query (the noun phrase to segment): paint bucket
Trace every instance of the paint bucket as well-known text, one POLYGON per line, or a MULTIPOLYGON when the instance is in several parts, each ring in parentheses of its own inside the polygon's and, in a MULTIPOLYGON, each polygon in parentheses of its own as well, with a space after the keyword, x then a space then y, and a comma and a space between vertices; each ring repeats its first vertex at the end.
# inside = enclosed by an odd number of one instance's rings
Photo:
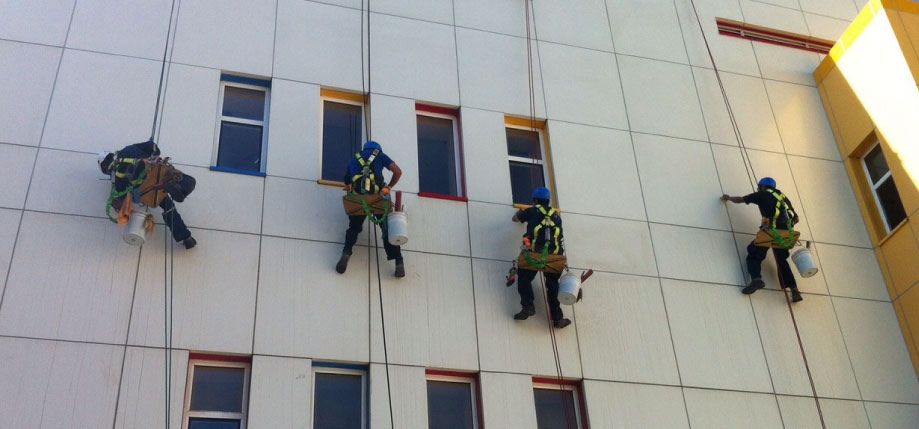
POLYGON ((395 246, 402 246, 408 242, 408 236, 407 217, 404 212, 392 212, 387 215, 388 237, 389 243, 395 246))
POLYGON ((818 272, 818 268, 815 265, 809 249, 805 248, 795 251, 792 255, 792 260, 796 267, 800 275, 804 278, 808 278, 813 276, 818 272))
POLYGON ((561 277, 559 287, 558 299, 561 304, 568 305, 573 305, 577 300, 581 284, 580 278, 576 275, 569 272, 561 277))
POLYGON ((145 240, 145 230, 144 226, 148 213, 139 210, 135 210, 131 214, 129 221, 125 227, 125 231, 123 235, 123 240, 127 243, 133 246, 140 246, 144 244, 145 240))

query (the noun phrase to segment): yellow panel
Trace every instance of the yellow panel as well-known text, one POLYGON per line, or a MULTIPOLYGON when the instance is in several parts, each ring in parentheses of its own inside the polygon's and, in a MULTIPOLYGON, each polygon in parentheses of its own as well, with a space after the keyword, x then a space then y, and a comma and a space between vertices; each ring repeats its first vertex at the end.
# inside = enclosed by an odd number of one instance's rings
POLYGON ((365 101, 364 96, 360 94, 353 93, 334 90, 328 89, 320 89, 320 95, 324 97, 329 97, 362 103, 366 102, 365 101))
POLYGON ((902 328, 904 332, 904 336, 908 338, 907 342, 913 361, 915 367, 916 365, 919 372, 919 287, 913 287, 897 301, 895 307, 902 328))
POLYGON ((919 3, 914 0, 895 0, 896 8, 901 11, 915 14, 919 14, 919 3))
POLYGON ((873 130, 874 125, 862 106, 860 101, 838 68, 835 68, 828 73, 823 82, 827 97, 830 102, 832 111, 839 127, 840 136, 845 144, 844 154, 850 155, 873 130))
POLYGON ((840 38, 840 40, 846 48, 853 45, 852 44, 874 17, 875 14, 870 4, 867 4, 857 16, 853 22, 849 26, 840 38))
POLYGON ((814 75, 816 81, 819 86, 827 74, 835 67, 836 63, 834 58, 827 54, 815 70, 814 75))
POLYGON ((525 127, 533 127, 539 129, 545 129, 546 125, 546 121, 537 119, 533 120, 529 118, 525 118, 510 116, 505 116, 505 125, 511 125, 525 127))
POLYGON ((919 246, 908 222, 893 231, 881 246, 895 288, 898 296, 919 280, 919 246))
POLYGON ((871 5, 875 11, 879 11, 883 8, 896 8, 896 0, 870 0, 871 5))
POLYGON ((841 139, 841 137, 835 117, 824 87, 823 85, 818 85, 818 91, 826 114, 832 130, 837 147, 840 148, 840 153, 845 152, 845 146, 841 139))
MULTIPOLYGON (((880 140, 885 157, 898 191, 900 197, 907 214, 913 213, 919 210, 919 191, 906 169, 907 167, 896 151, 892 149, 882 135, 880 140)), ((916 144, 912 142, 908 144, 916 144)))
POLYGON ((876 246, 887 234, 884 224, 876 207, 872 191, 868 185, 860 159, 856 157, 850 157, 845 160, 844 165, 848 176, 855 192, 856 200, 866 225, 872 244, 876 246))
POLYGON ((887 268, 887 265, 880 248, 876 247, 872 250, 874 250, 876 256, 889 293, 891 299, 896 299, 897 295, 896 291, 893 286, 893 282, 889 272, 887 268))

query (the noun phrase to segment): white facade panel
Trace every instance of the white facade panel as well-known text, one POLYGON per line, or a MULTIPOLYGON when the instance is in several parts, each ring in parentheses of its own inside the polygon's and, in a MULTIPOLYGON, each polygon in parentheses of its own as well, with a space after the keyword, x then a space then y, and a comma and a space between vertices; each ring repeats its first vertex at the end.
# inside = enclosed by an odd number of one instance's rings
POLYGON ((769 94, 785 150, 789 154, 839 161, 840 157, 839 149, 835 142, 826 114, 821 110, 822 104, 817 89, 789 83, 766 81, 767 90, 769 94))
POLYGON ((864 429, 873 428, 868 419, 864 403, 856 401, 825 399, 822 398, 819 400, 824 417, 824 421, 827 427, 850 429, 864 429))
MULTIPOLYGON (((746 0, 740 0, 739 2, 744 17, 748 23, 761 26, 773 28, 781 28, 785 31, 808 35, 808 29, 803 15, 798 5, 780 4, 776 4, 774 0, 764 2, 760 1, 746 0)), ((763 43, 754 43, 754 48, 758 45, 766 45, 763 43)))
MULTIPOLYGON (((403 174, 395 189, 410 192, 417 193, 419 189, 419 163, 417 133, 417 122, 415 104, 411 99, 377 95, 372 95, 370 105, 371 115, 369 139, 376 141, 381 145, 383 150, 402 170, 403 174)), ((391 182, 392 173, 384 168, 384 175, 386 183, 391 182)), ((343 172, 347 169, 345 164, 338 168, 343 172)))
MULTIPOLYGON (((849 0, 800 0, 801 9, 806 12, 833 17, 839 19, 850 21, 854 19, 859 10, 858 5, 849 0)), ((860 1, 855 2, 862 5, 866 2, 860 1)))
MULTIPOLYGON (((166 358, 164 349, 127 347, 125 357, 114 427, 120 429, 160 428, 165 426, 165 380, 167 368, 166 358)), ((171 383, 169 423, 170 427, 181 427, 181 423, 185 398, 188 361, 188 352, 184 350, 171 350, 171 383)))
POLYGON ((690 66, 620 55, 617 56, 629 121, 630 128, 634 131, 703 141, 707 139, 705 126, 690 66))
POLYGON ((427 420, 427 390, 424 375, 424 368, 392 365, 388 368, 389 373, 388 377, 389 389, 387 389, 387 369, 384 365, 376 364, 370 364, 370 427, 377 428, 421 428, 428 427, 427 420), (390 415, 389 393, 392 393, 392 415, 390 415))
POLYGON ((774 396, 754 393, 710 390, 684 388, 684 394, 691 427, 720 428, 727 429, 743 427, 753 429, 783 427, 782 418, 774 396))
POLYGON ((454 19, 453 14, 454 2, 450 0, 379 0, 368 4, 371 11, 386 14, 426 21, 430 21, 443 24, 453 25, 454 19))
MULTIPOLYGON (((265 187, 265 205, 263 231, 264 235, 343 243, 348 225, 348 219, 344 211, 342 200, 345 192, 338 186, 319 185, 315 182, 274 177, 267 177, 265 187)), ((366 245, 367 239, 368 223, 364 222, 363 231, 358 237, 357 244, 366 245)))
POLYGON ((525 2, 497 2, 490 0, 465 0, 463 1, 454 1, 455 25, 459 28, 468 28, 521 37, 525 37, 527 33, 525 19, 525 2))
POLYGON ((32 175, 32 171, 38 149, 23 146, 0 144, 0 171, 10 172, 9 179, 0 190, 0 207, 13 208, 20 209, 24 207, 27 193, 32 175))
POLYGON ((584 382, 584 388, 591 427, 616 428, 689 428, 687 416, 681 388, 677 387, 607 382, 589 380, 584 382))
POLYGON ((729 73, 722 73, 721 78, 743 142, 745 148, 776 152, 783 152, 782 142, 775 122, 771 105, 762 79, 744 75, 729 73))
POLYGON ((563 0, 549 0, 545 1, 532 2, 531 18, 531 27, 535 26, 534 33, 541 40, 549 41, 561 44, 600 50, 611 52, 613 48, 609 21, 606 13, 607 9, 604 0, 587 0, 576 2, 570 2, 563 0))
POLYGON ((830 40, 835 40, 839 39, 849 25, 850 21, 813 13, 805 12, 804 15, 812 36, 830 40))
POLYGON ((783 423, 787 427, 791 427, 805 429, 818 429, 822 428, 820 417, 817 409, 816 402, 813 398, 777 395, 777 399, 779 406, 783 423))
POLYGON ((247 427, 263 427, 296 429, 312 422, 311 410, 313 386, 311 360, 305 359, 264 356, 254 356, 252 362, 252 373, 250 389, 247 427))
POLYGON ((707 48, 700 29, 700 21, 717 66, 719 70, 753 76, 759 76, 760 74, 756 58, 750 41, 729 37, 720 37, 714 22, 716 17, 744 21, 739 2, 726 2, 718 0, 702 0, 693 2, 685 1, 675 1, 680 21, 680 25, 691 65, 711 69, 712 65, 707 48), (698 11, 694 12, 692 2, 698 11))
MULTIPOLYGON (((91 0, 76 2, 76 7, 74 11, 66 46, 70 48, 160 60, 163 56, 169 23, 172 13, 171 8, 175 3, 169 0, 158 0, 147 2, 127 2, 116 0, 91 0)), ((174 30, 175 17, 172 17, 174 30)))
MULTIPOLYGON (((400 247, 404 250, 466 256, 470 256, 469 229, 467 207, 464 203, 455 201, 433 198, 419 197, 415 195, 405 193, 403 197, 403 208, 408 220, 409 242, 400 247)), ((383 243, 381 238, 379 242, 382 248, 383 243)))
POLYGON ((515 374, 483 372, 481 375, 483 408, 482 412, 484 423, 488 427, 495 427, 513 429, 523 429, 536 427, 535 401, 533 392, 531 376, 515 374))
POLYGON ((788 157, 801 197, 802 203, 817 222, 812 222, 814 239, 823 242, 869 248, 871 247, 865 224, 860 212, 854 209, 857 205, 853 191, 842 163, 792 156, 788 157))
POLYGON ((616 53, 673 62, 687 64, 688 60, 674 1, 670 0, 611 0, 606 3, 616 53))
POLYGON ((4 0, 0 5, 0 38, 54 46, 64 46, 70 24, 75 0, 57 0, 38 2, 15 0, 4 0))
POLYGON ((661 277, 736 285, 744 284, 744 276, 741 269, 732 234, 726 232, 651 223, 651 230, 655 253, 661 277))
MULTIPOLYGON (((461 113, 462 131, 465 172, 467 191, 467 197, 472 201, 479 201, 510 205, 512 201, 506 132, 503 115, 500 113, 468 108, 462 108, 461 113)), ((474 204, 470 203, 470 213, 474 204)))
MULTIPOLYGON (((173 162, 201 167, 215 165, 212 158, 216 144, 215 131, 222 108, 218 103, 220 88, 220 71, 208 68, 188 66, 180 64, 171 64, 166 68, 169 75, 168 85, 163 96, 161 116, 157 131, 157 141, 164 156, 172 157, 173 162)), ((274 126, 273 120, 268 126, 274 126)))
POLYGON ((315 85, 280 79, 272 80, 266 171, 268 175, 310 180, 318 180, 320 176, 321 160, 320 153, 321 143, 319 139, 321 126, 320 117, 320 87, 315 85))
POLYGON ((718 83, 717 77, 711 69, 692 67, 692 71, 707 130, 709 142, 738 146, 737 137, 730 119, 725 101, 718 83))
MULTIPOLYGON (((512 222, 512 218, 517 210, 509 205, 501 205, 473 202, 469 202, 469 222, 472 257, 479 258, 510 261, 516 259, 520 252, 521 238, 525 232, 525 228, 521 224, 512 222)), ((565 216, 564 220, 569 219, 573 216, 565 216)), ((569 224, 565 222, 566 231, 569 224)))
MULTIPOLYGON (((0 296, 3 296, 8 272, 10 265, 15 242, 22 212, 18 210, 0 209, 0 278, 4 279, 3 283, 0 283, 0 296)), ((1 305, 3 300, 0 300, 1 305)))
POLYGON ((831 294, 838 296, 886 301, 891 299, 873 249, 865 249, 846 246, 838 246, 826 244, 820 244, 817 248, 828 288, 831 294), (852 270, 856 266, 859 270, 852 270))
POLYGON ((897 404, 866 402, 865 405, 872 428, 884 429, 907 428, 919 421, 919 406, 915 405, 897 404))
POLYGON ((657 275, 654 252, 647 223, 642 222, 563 213, 566 240, 565 247, 570 267, 588 268, 619 273, 652 276, 657 275), (580 237, 594 237, 588 241, 580 237))
MULTIPOLYGON (((778 83, 773 81, 779 81, 814 87, 816 83, 812 72, 817 68, 821 59, 821 54, 764 43, 755 43, 753 44, 763 77, 772 81, 767 81, 767 85, 778 83)), ((828 121, 820 103, 819 113, 805 109, 801 113, 812 117, 814 121, 828 121)), ((789 106, 773 98, 771 103, 778 117, 785 108, 798 106, 789 106)), ((780 131, 791 131, 787 128, 783 128, 782 119, 778 118, 780 131)), ((830 134, 830 142, 834 143, 832 148, 836 150, 834 140, 830 134)), ((808 88, 801 88, 802 92, 808 88)), ((794 130, 807 132, 808 130, 794 130)))
POLYGON ((0 123, 0 142, 34 146, 39 146, 45 119, 56 77, 58 63, 62 54, 62 49, 44 46, 0 40, 0 58, 4 58, 0 65, 0 100, 0 115, 3 119, 0 123))
MULTIPOLYGON (((179 169, 193 176, 197 181, 195 192, 183 203, 178 203, 177 208, 189 226, 244 233, 259 233, 261 229, 263 206, 263 192, 266 179, 248 175, 223 172, 196 167, 177 165, 179 169)), ((265 211, 271 207, 266 205, 265 211)))

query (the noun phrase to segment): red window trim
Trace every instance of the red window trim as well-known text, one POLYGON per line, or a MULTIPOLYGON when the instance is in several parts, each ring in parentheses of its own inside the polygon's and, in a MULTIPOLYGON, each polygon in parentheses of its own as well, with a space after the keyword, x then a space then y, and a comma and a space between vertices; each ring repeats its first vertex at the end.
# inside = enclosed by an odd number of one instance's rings
POLYGON ((833 45, 833 41, 808 36, 732 20, 723 18, 716 18, 716 24, 720 35, 729 36, 798 49, 825 54, 827 54, 833 45))
MULTIPOLYGON (((457 130, 458 142, 458 152, 460 173, 462 196, 449 196, 452 197, 464 198, 458 201, 467 201, 466 196, 465 166, 464 159, 464 152, 462 128, 460 110, 457 108, 452 108, 437 106, 416 102, 415 106, 416 111, 420 111, 451 116, 455 117, 455 125, 457 130)), ((440 198, 438 195, 443 194, 425 193, 425 196, 440 198)), ((418 196, 423 196, 420 192, 418 196)))
POLYGON ((246 356, 224 355, 202 353, 193 353, 189 353, 189 360, 201 360, 218 361, 227 362, 248 363, 252 363, 252 356, 246 356))
POLYGON ((532 379, 533 383, 540 383, 540 384, 573 386, 577 388, 576 393, 579 408, 580 420, 584 429, 589 429, 590 425, 589 424, 586 406, 586 398, 584 392, 583 380, 570 380, 554 378, 537 377, 533 376, 532 379))
POLYGON ((432 369, 426 368, 425 373, 427 375, 444 376, 466 378, 474 381, 475 383, 477 408, 476 419, 478 423, 478 428, 484 428, 484 419, 482 395, 480 375, 479 373, 432 369))
POLYGON ((455 201, 468 202, 468 198, 463 196, 456 196, 444 194, 426 192, 421 192, 417 193, 419 197, 424 197, 449 200, 455 201))

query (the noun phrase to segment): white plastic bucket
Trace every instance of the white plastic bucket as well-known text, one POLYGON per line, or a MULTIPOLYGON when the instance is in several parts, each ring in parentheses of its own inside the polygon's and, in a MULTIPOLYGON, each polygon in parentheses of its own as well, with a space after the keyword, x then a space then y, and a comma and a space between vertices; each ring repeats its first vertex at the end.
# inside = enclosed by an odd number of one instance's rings
POLYGON ((810 252, 807 248, 803 248, 794 252, 792 255, 792 260, 801 276, 804 278, 812 277, 818 272, 818 268, 815 265, 810 252))
POLYGON ((387 215, 388 231, 388 239, 389 243, 395 246, 402 246, 408 242, 408 234, 407 217, 404 212, 392 212, 387 215))
POLYGON ((580 288, 581 282, 579 277, 571 273, 567 273, 561 277, 559 288, 558 299, 561 304, 568 305, 572 305, 576 302, 580 288))
POLYGON ((127 243, 133 246, 140 246, 144 244, 145 240, 145 230, 144 225, 148 213, 139 210, 135 210, 131 214, 128 224, 125 227, 125 231, 123 235, 123 240, 127 243))

